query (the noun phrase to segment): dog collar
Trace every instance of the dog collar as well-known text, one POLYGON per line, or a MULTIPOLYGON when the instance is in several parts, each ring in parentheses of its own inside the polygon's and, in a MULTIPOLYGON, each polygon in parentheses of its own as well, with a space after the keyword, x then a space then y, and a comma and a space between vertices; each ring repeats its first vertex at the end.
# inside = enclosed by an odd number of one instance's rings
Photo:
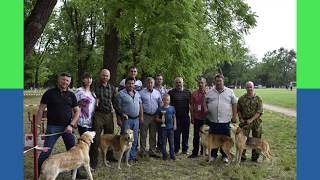
POLYGON ((82 139, 78 139, 83 142, 89 146, 91 145, 82 139))

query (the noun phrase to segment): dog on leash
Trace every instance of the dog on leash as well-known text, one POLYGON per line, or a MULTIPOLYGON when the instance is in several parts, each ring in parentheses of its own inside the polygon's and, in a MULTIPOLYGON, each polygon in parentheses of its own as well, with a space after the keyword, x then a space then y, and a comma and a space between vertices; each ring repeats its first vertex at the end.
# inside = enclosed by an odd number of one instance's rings
POLYGON ((87 131, 79 138, 78 139, 76 144, 71 149, 66 152, 61 153, 53 155, 52 155, 47 159, 44 162, 42 166, 42 174, 41 176, 45 178, 47 180, 55 180, 59 173, 67 171, 73 170, 72 179, 75 180, 76 178, 77 169, 81 166, 83 165, 88 175, 90 180, 94 180, 93 179, 90 168, 90 164, 89 151, 91 143, 93 143, 93 140, 96 134, 94 131, 87 131))
POLYGON ((241 128, 236 124, 231 124, 231 130, 235 132, 235 137, 236 143, 235 141, 236 147, 236 163, 239 164, 240 164, 243 150, 248 149, 257 149, 261 150, 261 153, 263 157, 263 159, 267 159, 265 158, 271 159, 271 155, 269 143, 267 141, 260 138, 250 137, 245 136, 245 135, 242 128, 241 128))
POLYGON ((129 129, 126 129, 124 133, 120 135, 108 134, 101 135, 100 146, 100 148, 104 162, 104 163, 107 167, 111 167, 109 163, 106 159, 106 154, 108 150, 112 150, 113 151, 113 155, 118 161, 118 169, 121 169, 120 164, 124 153, 126 153, 126 164, 129 168, 130 166, 129 162, 128 164, 129 159, 129 155, 132 144, 134 140, 133 134, 133 130, 129 129))
POLYGON ((209 131, 210 127, 207 125, 202 125, 199 132, 200 133, 201 143, 204 148, 204 152, 206 152, 207 149, 208 151, 208 162, 211 162, 212 160, 211 155, 211 151, 212 149, 221 148, 227 156, 230 161, 232 158, 231 149, 233 146, 233 141, 231 137, 224 135, 217 134, 213 134, 209 133, 209 131))

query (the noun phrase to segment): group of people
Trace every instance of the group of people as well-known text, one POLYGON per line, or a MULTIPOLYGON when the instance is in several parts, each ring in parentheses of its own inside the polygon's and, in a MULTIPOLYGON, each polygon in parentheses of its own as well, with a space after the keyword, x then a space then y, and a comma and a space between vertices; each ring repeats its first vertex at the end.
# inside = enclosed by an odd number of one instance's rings
MULTIPOLYGON (((131 66, 127 77, 120 82, 118 89, 110 84, 110 71, 104 68, 100 72, 100 81, 93 84, 92 74, 84 73, 82 80, 82 86, 76 90, 75 94, 68 89, 72 77, 67 73, 61 73, 58 78, 57 87, 47 90, 42 97, 35 121, 40 124, 45 108, 47 108, 47 122, 45 146, 50 148, 48 152, 41 152, 39 159, 39 169, 46 158, 48 158, 58 138, 62 136, 66 149, 69 150, 75 143, 74 129, 77 127, 80 135, 87 131, 96 131, 97 135, 90 149, 90 163, 92 170, 97 167, 98 161, 100 134, 114 134, 114 114, 116 114, 117 123, 121 128, 121 133, 130 128, 134 133, 134 140, 130 153, 130 160, 136 163, 137 159, 139 136, 140 140, 139 148, 141 156, 147 155, 158 158, 175 160, 176 156, 181 150, 181 154, 188 154, 188 144, 190 123, 194 125, 193 149, 188 158, 195 158, 199 155, 200 145, 199 128, 204 124, 209 124, 211 133, 230 136, 230 122, 235 123, 239 116, 240 125, 245 131, 248 136, 252 130, 252 136, 261 138, 261 116, 263 112, 261 98, 254 93, 254 84, 250 81, 246 83, 247 93, 238 99, 232 90, 224 86, 224 77, 220 74, 215 76, 215 85, 211 90, 206 90, 206 78, 197 79, 198 87, 194 92, 184 88, 183 78, 179 77, 174 79, 174 89, 168 90, 163 86, 163 75, 158 75, 154 78, 150 77, 146 78, 145 88, 142 88, 142 82, 136 78, 138 71, 136 67, 131 66), (149 133, 149 148, 147 151, 146 140, 149 133), (169 141, 169 157, 166 150, 169 141)), ((260 152, 254 151, 252 157, 252 161, 257 161, 260 152)), ((212 158, 217 158, 218 148, 211 151, 212 158)), ((224 162, 229 162, 227 156, 220 150, 224 162)), ((107 152, 107 159, 112 160, 112 152, 107 152)), ((244 151, 242 159, 246 159, 244 151)), ((200 153, 204 153, 201 147, 200 153)))

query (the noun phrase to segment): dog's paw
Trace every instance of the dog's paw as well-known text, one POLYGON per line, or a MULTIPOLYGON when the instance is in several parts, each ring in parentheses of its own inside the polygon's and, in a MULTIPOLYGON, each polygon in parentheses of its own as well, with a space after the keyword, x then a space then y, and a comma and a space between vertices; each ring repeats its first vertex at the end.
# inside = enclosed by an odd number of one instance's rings
POLYGON ((122 167, 118 166, 118 170, 121 170, 121 168, 122 167))
POLYGON ((130 164, 126 164, 128 168, 129 167, 130 169, 131 165, 130 164))

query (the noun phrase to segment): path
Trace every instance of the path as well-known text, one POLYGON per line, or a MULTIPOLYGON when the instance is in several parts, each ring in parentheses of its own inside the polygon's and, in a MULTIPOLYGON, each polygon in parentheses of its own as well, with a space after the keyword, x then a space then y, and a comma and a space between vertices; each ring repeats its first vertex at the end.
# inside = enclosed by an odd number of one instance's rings
POLYGON ((263 104, 263 108, 265 108, 265 109, 280 113, 287 115, 287 116, 296 117, 296 110, 282 107, 269 104, 263 104))

